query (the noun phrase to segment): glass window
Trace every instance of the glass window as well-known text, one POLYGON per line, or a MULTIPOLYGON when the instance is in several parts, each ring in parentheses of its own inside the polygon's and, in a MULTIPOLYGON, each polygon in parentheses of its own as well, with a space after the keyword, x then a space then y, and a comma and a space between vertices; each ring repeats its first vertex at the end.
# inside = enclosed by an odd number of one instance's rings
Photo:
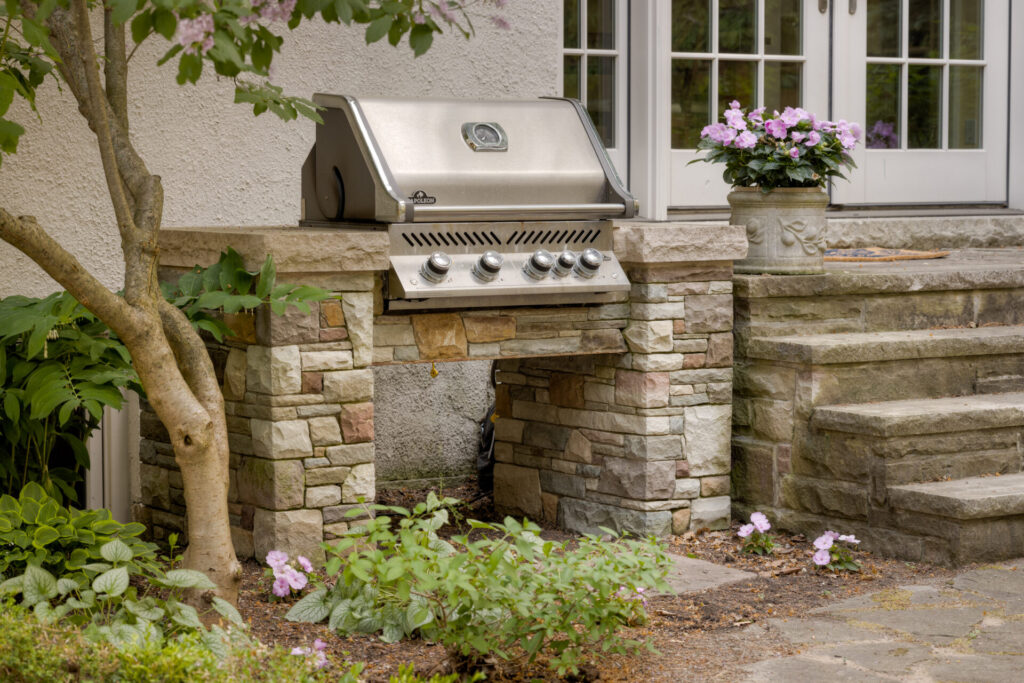
POLYGON ((616 0, 563 0, 563 95, 580 100, 587 110, 598 134, 607 148, 614 148, 619 124, 618 101, 619 84, 617 83, 621 48, 618 44, 616 14, 618 7, 616 0))

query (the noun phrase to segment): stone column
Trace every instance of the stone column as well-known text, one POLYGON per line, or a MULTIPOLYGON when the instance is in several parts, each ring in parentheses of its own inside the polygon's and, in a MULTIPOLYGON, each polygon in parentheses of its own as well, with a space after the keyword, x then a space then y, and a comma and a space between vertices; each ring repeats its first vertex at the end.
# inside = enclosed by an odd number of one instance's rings
POLYGON ((562 358, 525 358, 499 361, 496 434, 495 503, 500 510, 526 514, 572 530, 595 532, 602 526, 642 534, 665 535, 703 527, 726 528, 730 515, 729 489, 732 369, 732 260, 743 257, 747 244, 741 227, 675 223, 655 224, 623 222, 616 230, 615 250, 633 284, 624 335, 630 353, 562 358))
MULTIPOLYGON (((161 277, 171 279, 195 263, 210 265, 229 245, 241 254, 248 270, 256 270, 268 254, 274 255, 278 282, 315 285, 330 290, 336 297, 314 305, 307 314, 293 307, 279 317, 263 307, 252 314, 229 315, 227 321, 239 334, 220 343, 208 342, 223 386, 232 456, 229 499, 236 550, 240 555, 262 557, 273 548, 322 560, 321 542, 347 530, 344 514, 361 497, 371 501, 375 497, 372 369, 374 294, 379 272, 387 268, 387 234, 378 231, 290 228, 245 229, 164 229, 161 238, 161 277)), ((159 443, 159 429, 143 445, 143 498, 140 516, 154 524, 165 520, 160 488, 164 471, 170 484, 178 478, 166 444, 159 443)))

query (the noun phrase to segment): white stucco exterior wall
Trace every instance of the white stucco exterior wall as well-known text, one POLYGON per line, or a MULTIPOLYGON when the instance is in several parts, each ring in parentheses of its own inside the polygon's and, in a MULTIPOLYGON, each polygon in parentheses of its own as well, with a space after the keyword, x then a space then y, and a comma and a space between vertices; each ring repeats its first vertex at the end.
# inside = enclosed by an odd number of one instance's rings
MULTIPOLYGON (((169 44, 152 37, 132 59, 130 79, 130 123, 134 142, 152 172, 162 175, 165 193, 164 226, 295 224, 299 216, 299 169, 314 139, 314 123, 304 120, 285 123, 268 113, 254 118, 249 107, 233 104, 233 84, 206 71, 198 86, 177 86, 173 64, 159 68, 154 64, 169 44)), ((405 42, 396 49, 384 42, 366 46, 361 27, 305 23, 293 33, 285 32, 285 44, 273 67, 274 82, 291 94, 309 97, 315 92, 418 97, 523 98, 559 94, 560 24, 561 3, 532 0, 516 0, 502 12, 513 27, 508 32, 495 28, 485 19, 476 20, 477 36, 468 41, 452 31, 436 37, 430 52, 416 59, 405 42)), ((60 93, 52 82, 37 96, 41 122, 28 113, 17 118, 27 129, 16 155, 5 159, 0 170, 0 205, 15 214, 31 214, 109 287, 120 288, 123 278, 119 242, 94 140, 67 91, 60 93)), ((0 297, 13 294, 44 295, 57 287, 42 271, 14 249, 0 241, 0 297)))

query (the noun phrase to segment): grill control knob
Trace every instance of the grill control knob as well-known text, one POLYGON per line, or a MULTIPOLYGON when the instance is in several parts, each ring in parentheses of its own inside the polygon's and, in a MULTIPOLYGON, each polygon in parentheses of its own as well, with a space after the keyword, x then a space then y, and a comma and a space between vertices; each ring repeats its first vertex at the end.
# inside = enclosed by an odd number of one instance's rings
POLYGON ((592 278, 598 271, 604 259, 603 254, 595 248, 587 248, 581 254, 575 266, 574 270, 579 277, 588 278, 592 278))
POLYGON ((534 279, 539 280, 543 279, 551 270, 555 263, 555 259, 549 251, 543 249, 539 249, 533 253, 525 265, 524 270, 528 276, 534 279))
POLYGON ((558 257, 554 266, 555 274, 560 277, 563 277, 567 275, 571 272, 577 261, 577 257, 572 251, 564 250, 558 257))
POLYGON ((435 283, 440 283, 445 279, 452 265, 452 260, 450 256, 445 253, 440 251, 436 251, 431 254, 421 269, 421 273, 424 278, 435 283))
POLYGON ((473 274, 478 278, 486 282, 493 281, 497 276, 503 264, 503 258, 500 253, 492 250, 488 250, 483 253, 473 268, 473 274))

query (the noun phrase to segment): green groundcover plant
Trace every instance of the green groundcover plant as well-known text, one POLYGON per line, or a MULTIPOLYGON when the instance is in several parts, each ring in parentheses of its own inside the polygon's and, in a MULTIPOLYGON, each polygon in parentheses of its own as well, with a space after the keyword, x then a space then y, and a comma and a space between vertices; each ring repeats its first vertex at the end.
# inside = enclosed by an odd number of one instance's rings
POLYGON ((774 112, 772 116, 765 116, 765 106, 747 112, 734 100, 723 114, 724 121, 711 124, 702 130, 698 149, 708 151, 705 156, 690 162, 725 163, 723 178, 729 185, 739 187, 759 187, 765 192, 778 188, 823 187, 833 177, 845 178, 841 168, 854 168, 855 164, 849 152, 855 147, 862 133, 859 125, 842 120, 835 122, 818 119, 815 115, 800 108, 786 107, 782 113, 774 112))
MULTIPOLYGON (((507 517, 500 525, 471 520, 467 524, 480 532, 443 539, 437 533, 449 520, 449 509, 459 501, 431 495, 411 511, 404 508, 378 505, 367 506, 377 517, 362 521, 334 546, 325 546, 330 556, 325 572, 336 582, 316 589, 293 606, 286 618, 314 623, 326 620, 330 629, 342 635, 353 633, 378 633, 387 643, 415 635, 444 644, 450 659, 464 669, 478 669, 486 657, 532 662, 540 656, 560 675, 577 671, 586 647, 605 652, 626 652, 645 646, 620 634, 621 627, 645 621, 645 591, 667 589, 664 578, 669 560, 658 541, 627 539, 607 530, 605 539, 586 534, 576 542, 557 543, 541 539, 537 525, 507 517)), ((350 511, 352 517, 366 513, 358 508, 350 511)))

